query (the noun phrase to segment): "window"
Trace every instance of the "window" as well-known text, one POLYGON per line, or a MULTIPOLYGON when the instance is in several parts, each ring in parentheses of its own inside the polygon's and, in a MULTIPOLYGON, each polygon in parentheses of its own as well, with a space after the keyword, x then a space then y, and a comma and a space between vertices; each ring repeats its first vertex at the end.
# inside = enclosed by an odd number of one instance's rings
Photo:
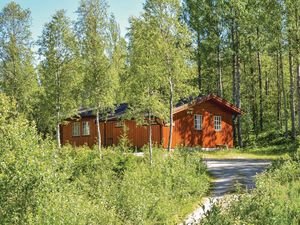
POLYGON ((197 130, 202 130, 202 115, 194 115, 194 128, 197 130))
POLYGON ((214 116, 214 127, 216 131, 221 131, 221 116, 214 116))
POLYGON ((80 122, 74 122, 72 128, 72 136, 80 136, 80 122))
POLYGON ((86 136, 90 135, 90 129, 89 122, 88 121, 84 121, 83 124, 83 135, 86 136))

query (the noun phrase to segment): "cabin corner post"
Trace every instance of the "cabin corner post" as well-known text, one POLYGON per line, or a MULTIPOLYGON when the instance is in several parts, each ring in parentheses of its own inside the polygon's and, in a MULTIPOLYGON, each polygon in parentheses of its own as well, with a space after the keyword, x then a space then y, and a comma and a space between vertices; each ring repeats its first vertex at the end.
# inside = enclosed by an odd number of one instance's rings
POLYGON ((101 142, 101 132, 99 118, 99 111, 97 108, 96 113, 96 118, 97 134, 97 139, 98 149, 100 156, 101 159, 102 157, 101 142))

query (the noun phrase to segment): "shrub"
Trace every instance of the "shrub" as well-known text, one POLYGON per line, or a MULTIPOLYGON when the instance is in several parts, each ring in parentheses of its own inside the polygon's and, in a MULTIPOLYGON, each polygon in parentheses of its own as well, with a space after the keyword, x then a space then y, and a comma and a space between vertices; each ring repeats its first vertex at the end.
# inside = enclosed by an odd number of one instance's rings
POLYGON ((257 187, 252 193, 241 195, 237 201, 233 201, 229 208, 223 210, 220 205, 215 206, 206 219, 200 224, 225 224, 244 224, 269 225, 280 224, 295 225, 300 224, 300 175, 300 171, 298 153, 296 153, 293 157, 276 163, 271 170, 261 175, 257 179, 257 187))
POLYGON ((105 149, 103 160, 99 156, 98 151, 89 149, 85 147, 75 149, 70 146, 66 146, 61 149, 56 149, 56 145, 50 140, 43 140, 37 133, 34 125, 28 123, 22 116, 15 113, 14 103, 5 96, 0 95, 0 196, 0 224, 172 224, 181 220, 187 207, 190 211, 194 203, 200 201, 202 196, 206 194, 209 184, 206 169, 201 159, 194 153, 176 153, 169 156, 164 150, 154 149, 154 164, 150 167, 147 155, 143 157, 137 157, 132 154, 122 152, 113 148, 105 149))

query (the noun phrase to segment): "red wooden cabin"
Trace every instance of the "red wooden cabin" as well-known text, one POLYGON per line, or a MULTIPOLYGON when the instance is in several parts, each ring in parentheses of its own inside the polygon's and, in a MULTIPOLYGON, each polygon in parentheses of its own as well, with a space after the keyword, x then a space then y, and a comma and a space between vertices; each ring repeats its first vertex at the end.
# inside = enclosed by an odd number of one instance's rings
MULTIPOLYGON (((219 146, 224 146, 233 147, 233 136, 232 117, 242 113, 240 109, 221 98, 214 95, 207 95, 209 96, 199 97, 191 101, 178 103, 174 109, 173 135, 172 146, 173 148, 180 145, 192 147, 198 146, 204 148, 216 148, 219 146)), ((121 116, 126 112, 127 104, 121 104, 115 111, 105 119, 100 121, 101 135, 101 139, 103 146, 117 145, 123 130, 123 125, 127 125, 127 135, 132 145, 137 147, 141 147, 148 143, 148 125, 138 125, 134 119, 120 121, 121 116)), ((80 117, 76 119, 69 119, 67 124, 61 126, 61 136, 63 144, 69 143, 74 146, 87 145, 91 147, 97 143, 96 117, 90 109, 79 113, 80 117)), ((153 143, 167 148, 170 126, 158 118, 153 120, 152 133, 153 143)))

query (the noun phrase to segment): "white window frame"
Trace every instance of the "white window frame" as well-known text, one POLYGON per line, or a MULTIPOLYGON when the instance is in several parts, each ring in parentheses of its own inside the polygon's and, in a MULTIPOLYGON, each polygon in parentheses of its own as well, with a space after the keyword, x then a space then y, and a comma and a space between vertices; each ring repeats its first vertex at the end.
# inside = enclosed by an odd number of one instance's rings
POLYGON ((82 135, 85 136, 89 136, 90 134, 90 125, 89 121, 83 121, 83 128, 82 135))
POLYGON ((72 125, 72 135, 73 137, 77 137, 80 136, 80 122, 73 122, 72 125))
POLYGON ((214 117, 214 127, 215 131, 221 131, 222 129, 222 120, 221 116, 217 115, 215 116, 214 117))
POLYGON ((195 114, 194 117, 194 129, 196 130, 200 130, 198 131, 202 130, 202 125, 203 119, 202 115, 195 114))

